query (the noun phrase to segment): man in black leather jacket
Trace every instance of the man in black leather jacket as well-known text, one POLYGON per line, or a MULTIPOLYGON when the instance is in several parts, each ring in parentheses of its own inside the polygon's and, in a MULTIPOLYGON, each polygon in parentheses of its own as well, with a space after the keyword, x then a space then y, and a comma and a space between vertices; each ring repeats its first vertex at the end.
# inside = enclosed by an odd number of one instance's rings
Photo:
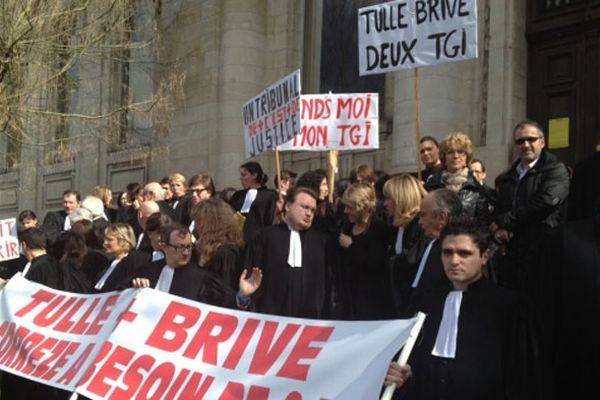
POLYGON ((564 213, 569 190, 569 173, 565 165, 545 149, 545 141, 543 131, 535 121, 523 121, 516 126, 513 132, 515 147, 520 159, 508 170, 496 179, 497 200, 492 223, 490 227, 495 239, 503 248, 504 256, 500 258, 496 271, 500 284, 522 291, 527 291, 529 279, 535 278, 528 275, 532 267, 536 262, 540 245, 546 232, 564 222, 564 213))

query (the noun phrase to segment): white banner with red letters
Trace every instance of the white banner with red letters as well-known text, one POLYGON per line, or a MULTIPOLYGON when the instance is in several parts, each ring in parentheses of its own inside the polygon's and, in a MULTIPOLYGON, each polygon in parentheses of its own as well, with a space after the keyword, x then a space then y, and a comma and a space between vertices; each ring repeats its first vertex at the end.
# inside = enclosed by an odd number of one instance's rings
POLYGON ((0 298, 0 369, 50 385, 77 392, 93 399, 128 399, 139 398, 166 399, 254 400, 351 399, 378 398, 385 373, 394 354, 406 342, 415 319, 405 320, 348 322, 287 318, 219 308, 148 289, 93 295, 81 295, 56 291, 16 276, 2 291, 0 298))
POLYGON ((379 132, 378 93, 357 93, 355 94, 333 94, 301 95, 300 100, 300 132, 289 141, 278 148, 281 150, 319 151, 334 150, 346 150, 375 149, 379 148, 379 132))
POLYGON ((19 244, 17 234, 17 229, 16 218, 10 218, 6 219, 0 220, 0 262, 9 260, 14 259, 19 257, 19 244))

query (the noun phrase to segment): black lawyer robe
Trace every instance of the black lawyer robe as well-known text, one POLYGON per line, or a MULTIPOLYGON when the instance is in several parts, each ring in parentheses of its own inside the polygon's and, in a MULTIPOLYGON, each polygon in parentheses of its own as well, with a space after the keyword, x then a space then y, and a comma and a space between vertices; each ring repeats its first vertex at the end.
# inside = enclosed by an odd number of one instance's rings
MULTIPOLYGON (((243 229, 245 243, 249 243, 260 228, 272 225, 275 214, 277 196, 276 192, 263 186, 257 189, 257 194, 255 199, 250 208, 249 213, 242 213, 246 218, 243 229)), ((236 211, 241 211, 248 189, 236 191, 230 199, 230 206, 236 211)))
POLYGON ((255 306, 258 312, 285 316, 305 318, 322 318, 327 317, 330 310, 331 285, 330 274, 330 258, 336 249, 330 247, 327 234, 311 229, 299 232, 302 248, 302 267, 291 268, 288 262, 290 231, 287 224, 283 223, 260 230, 252 242, 248 245, 245 262, 245 268, 260 267, 264 275, 261 285, 256 294, 255 306))
MULTIPOLYGON (((168 293, 188 299, 222 307, 236 308, 236 293, 223 282, 212 272, 205 268, 201 268, 196 264, 191 262, 184 266, 174 268, 173 279, 168 293)), ((148 279, 151 288, 155 288, 163 268, 166 264, 164 259, 147 264, 138 270, 134 277, 148 279)), ((133 287, 130 283, 128 286, 133 287)))
POLYGON ((419 309, 427 314, 418 344, 413 350, 409 362, 413 370, 413 376, 407 387, 407 399, 430 400, 443 398, 449 400, 532 400, 540 398, 538 368, 537 340, 530 308, 521 296, 507 289, 501 288, 483 277, 469 286, 463 294, 458 321, 458 328, 455 359, 436 357, 431 354, 435 343, 448 291, 443 291, 425 298, 419 309), (446 397, 441 394, 442 387, 446 388, 446 397))
POLYGON ((62 284, 63 280, 61 270, 55 258, 48 254, 44 254, 31 260, 31 265, 25 277, 27 279, 55 289, 62 290, 62 284))

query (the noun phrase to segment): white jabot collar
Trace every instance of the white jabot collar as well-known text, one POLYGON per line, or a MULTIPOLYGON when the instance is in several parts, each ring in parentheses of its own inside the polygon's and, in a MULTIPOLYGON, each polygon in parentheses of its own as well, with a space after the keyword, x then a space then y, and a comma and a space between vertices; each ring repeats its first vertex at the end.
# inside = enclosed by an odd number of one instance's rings
POLYGON ((169 293, 173 278, 174 274, 174 269, 166 264, 162 269, 156 285, 155 289, 164 292, 169 293))
POLYGON ((288 227, 290 230, 289 253, 288 256, 288 264, 293 268, 302 266, 302 246, 299 233, 298 231, 294 230, 288 225, 288 227))
POLYGON ((240 211, 242 213, 247 213, 249 212, 251 207, 257 196, 257 189, 249 189, 246 194, 244 201, 244 202, 240 211))
POLYGON ((416 274, 414 279, 411 285, 412 288, 416 288, 418 285, 421 277, 428 258, 430 252, 433 245, 435 241, 435 239, 430 242, 429 243, 425 250, 423 255, 416 274))
POLYGON ((431 354, 435 356, 454 359, 456 355, 456 346, 458 330, 458 321, 463 294, 463 291, 451 291, 447 296, 445 301, 442 319, 438 331, 435 344, 431 354))
POLYGON ((120 261, 119 259, 114 259, 111 264, 107 270, 102 276, 95 286, 96 291, 97 290, 101 290, 103 287, 105 283, 108 278, 116 268, 120 261))
POLYGON ((395 248, 395 253, 396 255, 400 255, 402 253, 403 249, 403 238, 405 230, 405 228, 403 227, 399 227, 396 239, 395 248))

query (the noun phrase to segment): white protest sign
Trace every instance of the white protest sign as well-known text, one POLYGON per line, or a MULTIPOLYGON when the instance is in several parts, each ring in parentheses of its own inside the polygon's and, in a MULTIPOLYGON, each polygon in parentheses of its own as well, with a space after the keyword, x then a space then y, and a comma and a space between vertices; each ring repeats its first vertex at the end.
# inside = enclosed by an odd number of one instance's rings
POLYGON ((402 69, 407 69, 475 58, 477 57, 477 15, 476 0, 399 0, 358 9, 359 61, 359 75, 377 74, 402 69))
POLYGON ((299 100, 301 91, 300 70, 297 70, 273 84, 244 104, 242 108, 244 133, 245 157, 250 158, 291 140, 300 131, 299 110, 299 100))
POLYGON ((290 141, 280 146, 279 150, 319 151, 330 150, 344 150, 375 149, 379 148, 379 142, 378 93, 359 93, 357 94, 332 94, 304 95, 300 96, 300 133, 290 141))
POLYGON ((17 229, 16 218, 11 218, 0 220, 0 262, 9 260, 14 259, 19 257, 19 244, 17 234, 17 229))
POLYGON ((82 295, 58 291, 30 281, 17 274, 9 282, 0 293, 0 368, 11 373, 48 385, 71 391, 75 390, 80 380, 87 371, 92 361, 105 345, 112 331, 133 299, 137 291, 133 289, 125 291, 94 295, 82 295))
POLYGON ((17 276, 2 290, 0 301, 0 368, 49 385, 75 391, 93 399, 254 399, 258 400, 349 399, 373 399, 378 397, 390 360, 407 340, 417 319, 380 321, 332 321, 289 318, 226 309, 184 299, 151 289, 135 290, 97 295, 84 295, 55 291, 17 276))

